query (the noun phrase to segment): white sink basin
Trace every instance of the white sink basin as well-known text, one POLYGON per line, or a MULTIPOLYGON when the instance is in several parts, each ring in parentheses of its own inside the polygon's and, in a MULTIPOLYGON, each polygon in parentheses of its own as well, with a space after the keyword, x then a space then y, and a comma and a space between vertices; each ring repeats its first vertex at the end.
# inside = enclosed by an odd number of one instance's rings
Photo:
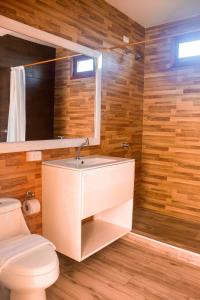
POLYGON ((67 162, 67 165, 70 166, 75 167, 82 168, 90 166, 99 165, 109 163, 117 161, 115 160, 106 158, 96 157, 94 158, 82 158, 79 160, 74 159, 70 161, 67 162))
POLYGON ((43 164, 48 165, 56 166, 64 168, 68 168, 81 170, 90 168, 94 168, 115 163, 118 163, 127 159, 115 157, 97 156, 87 156, 85 157, 81 157, 81 159, 79 160, 74 159, 76 158, 64 159, 60 160, 48 161, 43 162, 43 164))

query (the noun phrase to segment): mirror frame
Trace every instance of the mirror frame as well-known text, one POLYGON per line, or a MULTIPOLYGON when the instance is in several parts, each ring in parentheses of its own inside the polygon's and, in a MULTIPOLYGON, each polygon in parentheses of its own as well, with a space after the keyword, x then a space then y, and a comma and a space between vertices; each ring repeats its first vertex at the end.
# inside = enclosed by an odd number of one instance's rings
MULTIPOLYGON (((13 31, 18 33, 24 35, 64 48, 95 58, 97 62, 96 73, 96 94, 95 101, 94 124, 94 137, 89 137, 89 141, 91 146, 100 144, 100 136, 101 114, 101 89, 102 67, 102 53, 74 42, 67 40, 63 38, 47 32, 19 22, 9 18, 0 15, 0 27, 4 28, 7 30, 13 31)), ((77 138, 63 139, 31 141, 21 142, 4 142, 0 143, 0 153, 5 153, 18 152, 39 150, 63 148, 76 147, 80 145, 86 137, 84 138, 77 138)))

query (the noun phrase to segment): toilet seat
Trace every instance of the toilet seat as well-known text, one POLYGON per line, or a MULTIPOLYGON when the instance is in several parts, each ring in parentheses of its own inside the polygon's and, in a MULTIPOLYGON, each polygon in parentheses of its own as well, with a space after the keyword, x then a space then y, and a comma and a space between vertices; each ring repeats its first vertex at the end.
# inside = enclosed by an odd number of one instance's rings
POLYGON ((5 286, 11 289, 23 289, 44 288, 49 286, 56 281, 59 275, 59 262, 56 253, 53 248, 49 245, 45 245, 38 248, 15 259, 5 267, 1 274, 1 280, 5 286))
POLYGON ((38 248, 33 250, 33 251, 23 255, 13 260, 5 269, 5 271, 18 275, 31 276, 35 276, 44 274, 52 270, 57 267, 58 263, 57 257, 55 252, 51 246, 49 245, 45 245, 38 248))
POLYGON ((17 199, 0 198, 0 299, 25 300, 46 300, 46 289, 55 283, 59 275, 59 263, 57 255, 55 251, 55 247, 52 242, 39 235, 30 233, 21 210, 21 202, 17 199))

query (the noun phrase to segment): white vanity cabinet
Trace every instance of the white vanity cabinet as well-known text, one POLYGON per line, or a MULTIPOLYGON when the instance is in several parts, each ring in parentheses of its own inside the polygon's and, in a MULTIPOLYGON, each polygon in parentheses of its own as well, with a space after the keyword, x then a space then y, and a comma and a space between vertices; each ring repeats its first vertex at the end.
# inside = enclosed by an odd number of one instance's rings
POLYGON ((118 158, 97 156, 91 156, 84 158, 78 162, 72 159, 61 160, 44 162, 42 167, 43 219, 43 235, 55 244, 57 251, 78 261, 81 261, 132 230, 133 193, 134 187, 134 160, 118 158))

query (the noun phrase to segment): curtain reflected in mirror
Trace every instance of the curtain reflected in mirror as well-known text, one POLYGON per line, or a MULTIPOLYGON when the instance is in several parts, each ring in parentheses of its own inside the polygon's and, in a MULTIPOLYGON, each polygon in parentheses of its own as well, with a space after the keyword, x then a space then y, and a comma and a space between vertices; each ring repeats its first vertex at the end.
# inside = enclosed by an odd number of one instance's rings
POLYGON ((95 59, 70 50, 61 48, 53 45, 11 32, 7 32, 2 35, 0 29, 0 142, 20 142, 38 140, 46 140, 64 138, 73 138, 90 137, 94 136, 95 97, 96 95, 96 63, 95 59))
POLYGON ((17 67, 11 68, 10 77, 10 99, 8 119, 7 142, 21 142, 25 141, 26 137, 26 93, 25 88, 26 90, 25 75, 25 70, 23 66, 19 66, 21 67, 17 67))

